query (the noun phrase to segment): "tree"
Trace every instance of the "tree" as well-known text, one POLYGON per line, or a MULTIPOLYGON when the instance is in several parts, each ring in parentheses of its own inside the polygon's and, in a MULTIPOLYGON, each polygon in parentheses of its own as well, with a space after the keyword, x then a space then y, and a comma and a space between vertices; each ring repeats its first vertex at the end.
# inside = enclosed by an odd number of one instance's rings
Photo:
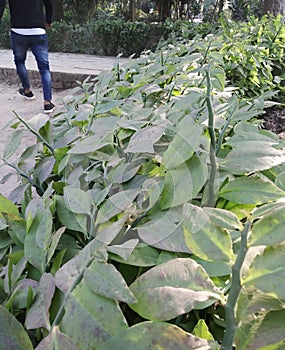
POLYGON ((263 11, 265 14, 270 13, 274 15, 281 14, 285 13, 285 0, 264 0, 263 11))
POLYGON ((63 19, 64 17, 64 7, 63 0, 53 0, 53 17, 54 21, 58 21, 63 19))
POLYGON ((171 6, 173 1, 171 0, 159 0, 157 1, 158 5, 159 17, 159 21, 160 21, 164 22, 166 19, 171 17, 171 6))

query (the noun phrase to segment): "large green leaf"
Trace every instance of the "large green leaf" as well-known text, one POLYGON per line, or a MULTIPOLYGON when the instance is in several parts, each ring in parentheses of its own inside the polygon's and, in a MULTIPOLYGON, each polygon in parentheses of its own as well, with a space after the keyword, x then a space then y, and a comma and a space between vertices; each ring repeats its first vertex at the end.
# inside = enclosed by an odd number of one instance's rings
POLYGON ((198 157, 194 156, 174 169, 167 170, 165 177, 165 181, 163 190, 161 198, 161 208, 164 210, 190 201, 197 196, 199 192, 205 184, 208 176, 208 170, 206 160, 207 155, 203 154, 202 156, 198 157))
POLYGON ((280 205, 270 206, 270 210, 266 212, 262 215, 260 219, 255 222, 252 227, 252 233, 249 239, 249 246, 266 245, 271 245, 285 241, 284 233, 285 217, 285 208, 284 203, 278 204, 280 205))
POLYGON ((71 350, 78 350, 78 348, 72 339, 66 335, 60 332, 59 328, 54 326, 49 334, 49 335, 42 340, 35 349, 36 350, 62 350, 66 349, 71 350))
POLYGON ((219 192, 219 196, 228 200, 232 202, 243 204, 254 204, 259 205, 267 202, 276 200, 281 198, 285 196, 285 192, 281 190, 273 183, 268 180, 263 179, 257 176, 252 176, 250 177, 243 177, 235 179, 225 184, 219 192))
POLYGON ((165 211, 156 211, 154 215, 150 217, 150 220, 143 224, 137 227, 138 233, 143 242, 149 245, 160 249, 165 250, 176 252, 180 252, 191 253, 190 249, 186 245, 184 237, 182 224, 183 218, 182 207, 175 207, 165 211))
POLYGON ((91 153, 109 144, 112 144, 112 137, 108 135, 104 137, 105 136, 101 136, 93 135, 81 140, 73 147, 67 152, 70 154, 84 154, 91 153))
POLYGON ((215 219, 212 220, 210 211, 194 205, 184 205, 185 213, 185 217, 183 223, 185 240, 187 245, 192 252, 200 258, 209 261, 220 261, 227 262, 229 265, 234 259, 234 254, 233 254, 231 238, 228 232, 222 227, 217 225, 215 219))
POLYGON ((23 350, 33 350, 33 346, 30 340, 21 323, 10 313, 2 306, 0 304, 0 349, 23 350))
POLYGON ((101 261, 106 261, 107 259, 106 250, 105 252, 104 244, 94 239, 81 250, 75 257, 64 264, 57 272, 55 276, 55 282, 57 287, 65 294, 67 294, 76 287, 83 275, 87 267, 93 262, 95 258, 99 259, 101 261))
POLYGON ((235 337, 235 341, 237 349, 242 350, 254 350, 258 349, 267 350, 283 350, 285 345, 285 335, 284 331, 285 327, 285 310, 280 310, 276 311, 272 311, 266 314, 265 316, 256 314, 256 316, 252 315, 247 321, 246 323, 241 323, 238 329, 235 337))
POLYGON ((162 163, 167 169, 175 169, 193 156, 194 152, 203 149, 207 149, 208 145, 207 138, 203 134, 203 127, 197 123, 190 117, 184 117, 180 123, 177 128, 177 133, 174 137, 168 148, 164 153, 162 163))
POLYGON ((87 285, 93 292, 105 297, 116 300, 131 304, 136 302, 135 298, 129 289, 125 281, 121 275, 112 264, 108 264, 105 262, 98 261, 94 261, 86 270, 84 274, 84 279, 87 285))
POLYGON ((61 323, 61 329, 66 334, 75 342, 80 350, 88 350, 97 348, 97 346, 121 331, 127 328, 127 324, 117 302, 113 300, 100 296, 89 289, 85 283, 80 283, 68 298, 65 304, 65 312, 64 317, 61 323))
POLYGON ((230 151, 226 158, 225 158, 219 162, 220 166, 224 167, 234 174, 242 174, 265 170, 271 168, 284 162, 285 160, 285 155, 284 150, 280 150, 275 148, 268 144, 262 142, 254 141, 247 141, 242 143, 237 147, 230 151))
POLYGON ((157 122, 152 125, 139 130, 131 137, 128 147, 126 148, 126 152, 130 152, 134 153, 139 152, 144 153, 142 152, 151 153, 155 153, 153 148, 155 143, 160 139, 164 132, 167 126, 168 122, 167 120, 162 120, 157 122))
POLYGON ((218 226, 228 230, 238 230, 242 231, 243 227, 242 223, 241 223, 236 215, 230 211, 223 209, 207 207, 202 208, 206 214, 210 217, 213 222, 214 223, 218 226))
POLYGON ((63 225, 69 229, 74 231, 78 231, 86 234, 87 232, 87 221, 88 215, 86 214, 77 214, 72 212, 62 196, 56 196, 56 208, 59 220, 62 224, 63 225))
POLYGON ((64 189, 64 200, 65 202, 68 206, 71 212, 75 213, 76 214, 82 214, 91 215, 91 201, 90 197, 87 192, 84 191, 78 188, 68 187, 70 186, 65 186, 64 189))
POLYGON ((47 259, 48 250, 51 242, 52 236, 52 227, 53 219, 52 214, 49 208, 45 208, 41 205, 40 205, 35 215, 31 220, 27 220, 27 222, 31 221, 30 227, 28 227, 26 237, 25 235, 24 247, 25 255, 28 261, 36 268, 43 273, 45 271, 47 259))
POLYGON ((127 327, 125 319, 120 309, 117 301, 112 299, 119 299, 131 301, 135 300, 121 276, 112 265, 106 264, 107 257, 104 245, 94 239, 75 257, 69 261, 58 270, 55 276, 56 286, 64 293, 66 297, 62 306, 64 312, 64 316, 61 323, 61 330, 71 338, 77 345, 79 349, 86 350, 92 349, 121 330, 127 327), (112 315, 112 322, 110 322, 110 315, 112 315))
POLYGON ((25 325, 27 329, 31 329, 44 328, 48 330, 50 329, 50 323, 49 310, 54 293, 55 289, 55 284, 54 277, 49 273, 44 273, 41 277, 36 295, 36 298, 34 302, 27 312, 26 317, 25 325))
POLYGON ((262 254, 258 255, 253 261, 248 271, 248 274, 243 281, 243 285, 247 287, 252 286, 258 289, 268 293, 273 293, 279 298, 284 301, 285 299, 284 278, 285 280, 285 267, 284 263, 285 259, 285 244, 283 244, 272 246, 274 247, 268 247, 264 250, 262 254))
POLYGON ((99 346, 97 350, 135 350, 177 350, 175 349, 183 350, 214 350, 218 349, 218 344, 213 341, 208 342, 207 340, 196 337, 191 334, 184 331, 180 328, 174 325, 160 322, 143 322, 132 327, 112 338, 100 346, 99 346))
POLYGON ((203 268, 193 260, 189 258, 178 258, 159 265, 152 268, 142 275, 131 284, 130 288, 138 301, 136 304, 131 304, 130 307, 146 319, 162 321, 171 319, 195 309, 203 309, 217 301, 224 298, 215 286, 203 268))

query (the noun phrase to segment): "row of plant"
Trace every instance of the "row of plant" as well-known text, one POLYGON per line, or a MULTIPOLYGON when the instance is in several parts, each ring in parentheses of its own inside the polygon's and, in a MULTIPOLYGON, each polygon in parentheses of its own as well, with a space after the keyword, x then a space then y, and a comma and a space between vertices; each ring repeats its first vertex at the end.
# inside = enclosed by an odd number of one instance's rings
MULTIPOLYGON (((154 53, 148 52, 122 66, 119 60, 112 70, 101 73, 94 83, 88 80, 64 98, 65 111, 51 119, 39 114, 27 122, 18 115, 12 126, 15 132, 2 157, 2 163, 7 164, 22 177, 22 182, 11 194, 9 199, 0 196, 0 263, 0 320, 1 324, 0 341, 6 348, 21 350, 38 349, 118 350, 135 349, 225 349, 254 350, 284 349, 284 279, 285 275, 284 258, 285 253, 283 227, 285 219, 285 153, 284 142, 271 132, 262 129, 259 117, 278 95, 277 89, 283 78, 274 74, 279 68, 275 50, 253 58, 259 62, 250 69, 239 57, 250 60, 246 50, 249 38, 233 25, 227 34, 177 41, 162 47, 154 53), (27 148, 15 162, 14 155, 20 147, 24 131, 19 125, 25 125, 36 137, 36 142, 27 148), (257 79, 250 79, 253 69, 258 71, 260 94, 256 89, 257 79), (241 64, 234 65, 234 52, 241 64), (241 42, 244 38, 246 44, 241 54, 241 42), (227 35, 232 42, 231 47, 225 39, 227 35)), ((268 38, 276 22, 263 21, 262 27, 268 38)), ((284 46, 283 29, 276 34, 275 45, 284 46)), ((256 42, 251 45, 260 51, 263 44, 256 42)))

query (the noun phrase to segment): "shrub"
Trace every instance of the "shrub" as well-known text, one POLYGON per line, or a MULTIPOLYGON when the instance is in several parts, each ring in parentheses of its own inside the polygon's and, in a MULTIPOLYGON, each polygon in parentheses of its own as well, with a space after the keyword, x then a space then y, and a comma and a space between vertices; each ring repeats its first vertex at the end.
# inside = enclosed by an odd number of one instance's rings
POLYGON ((150 52, 101 74, 96 83, 85 81, 78 95, 78 89, 64 99, 66 111, 51 119, 38 114, 27 123, 19 116, 13 126, 16 131, 4 151, 3 160, 23 177, 22 184, 11 193, 12 202, 0 196, 1 253, 0 318, 6 332, 0 335, 0 341, 5 347, 7 336, 15 341, 19 350, 62 348, 86 350, 133 349, 139 345, 141 350, 161 348, 166 350, 195 348, 230 349, 282 348, 284 341, 284 230, 285 212, 284 197, 285 143, 272 133, 261 129, 258 118, 275 92, 270 90, 252 99, 229 83, 224 56, 220 53, 225 43, 220 35, 214 42, 209 34, 204 38, 162 46, 156 53, 150 52), (18 161, 14 161, 13 153, 19 148, 23 124, 37 136, 38 141, 23 152, 18 161))

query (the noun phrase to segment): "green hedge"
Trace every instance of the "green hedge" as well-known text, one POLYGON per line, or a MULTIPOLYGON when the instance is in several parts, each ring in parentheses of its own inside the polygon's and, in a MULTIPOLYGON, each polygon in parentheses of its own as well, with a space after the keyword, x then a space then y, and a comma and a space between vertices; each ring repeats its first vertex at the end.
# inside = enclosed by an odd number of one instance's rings
MULTIPOLYGON (((211 30, 211 26, 208 24, 178 21, 174 22, 170 21, 162 23, 127 22, 121 19, 100 19, 95 21, 86 23, 81 25, 76 25, 62 21, 53 23, 52 28, 48 30, 50 51, 57 52, 67 52, 114 56, 121 54, 125 56, 135 55, 138 56, 145 50, 155 50, 161 39, 167 39, 172 32, 177 36, 183 36, 188 38, 192 38, 199 33, 208 34, 211 30)), ((0 27, 0 47, 5 48, 10 48, 9 27, 9 21, 6 17, 0 27)))

